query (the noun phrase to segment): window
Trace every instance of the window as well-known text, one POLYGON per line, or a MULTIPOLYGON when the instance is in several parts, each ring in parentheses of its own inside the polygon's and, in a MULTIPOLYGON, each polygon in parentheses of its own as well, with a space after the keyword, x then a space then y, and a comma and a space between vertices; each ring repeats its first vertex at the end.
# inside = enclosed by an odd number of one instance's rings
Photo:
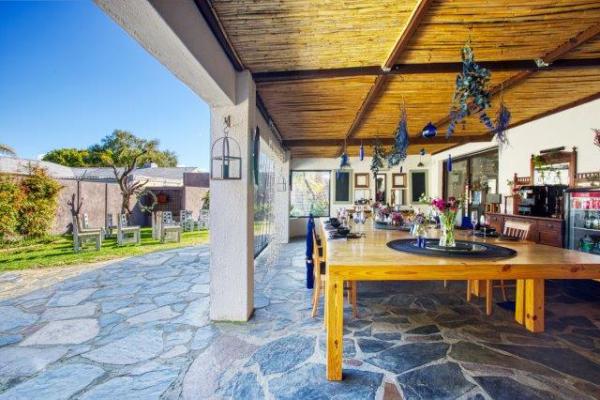
POLYGON ((291 207, 290 216, 295 217, 307 217, 311 213, 316 217, 329 216, 330 202, 330 171, 291 171, 291 207))
POLYGON ((427 171, 423 170, 410 170, 411 184, 411 203, 418 203, 422 196, 428 196, 428 192, 427 171))
POLYGON ((269 244, 274 233, 274 226, 273 221, 274 217, 273 208, 274 186, 274 161, 261 151, 259 153, 259 165, 258 186, 255 187, 254 194, 254 252, 255 258, 269 244))

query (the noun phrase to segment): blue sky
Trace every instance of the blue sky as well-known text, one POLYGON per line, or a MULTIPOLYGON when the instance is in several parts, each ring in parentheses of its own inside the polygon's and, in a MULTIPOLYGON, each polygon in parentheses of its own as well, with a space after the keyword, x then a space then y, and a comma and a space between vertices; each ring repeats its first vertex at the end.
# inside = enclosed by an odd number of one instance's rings
POLYGON ((204 102, 157 61, 92 2, 76 2, 0 2, 0 143, 7 144, 14 148, 21 158, 35 158, 52 149, 62 147, 88 147, 116 129, 128 130, 141 137, 160 139, 161 148, 176 151, 181 165, 209 168, 209 108, 204 102))

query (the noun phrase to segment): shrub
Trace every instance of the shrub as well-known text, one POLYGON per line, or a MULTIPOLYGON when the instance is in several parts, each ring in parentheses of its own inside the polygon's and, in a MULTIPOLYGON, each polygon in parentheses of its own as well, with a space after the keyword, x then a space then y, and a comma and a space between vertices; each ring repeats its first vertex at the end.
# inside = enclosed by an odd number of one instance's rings
POLYGON ((0 176, 0 241, 10 240, 16 233, 18 224, 18 215, 20 204, 22 200, 20 189, 14 179, 8 176, 0 176))
POLYGON ((58 194, 61 189, 61 185, 49 176, 44 169, 37 167, 30 167, 30 174, 23 178, 20 184, 21 191, 24 197, 19 209, 18 216, 18 229, 21 234, 30 237, 40 237, 45 235, 48 231, 54 219, 56 211, 58 194))

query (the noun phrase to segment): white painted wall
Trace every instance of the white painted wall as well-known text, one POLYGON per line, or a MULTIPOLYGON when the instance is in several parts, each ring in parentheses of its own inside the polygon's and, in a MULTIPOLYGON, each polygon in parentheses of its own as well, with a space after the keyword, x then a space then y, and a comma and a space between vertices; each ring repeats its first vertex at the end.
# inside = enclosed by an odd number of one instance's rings
MULTIPOLYGON (((330 212, 333 216, 340 207, 346 207, 349 203, 338 203, 334 202, 335 188, 335 170, 339 168, 340 158, 312 158, 310 159, 292 159, 291 166, 292 170, 331 170, 330 199, 331 199, 330 208, 330 212)), ((416 167, 420 159, 419 155, 409 155, 403 164, 403 172, 407 174, 407 187, 405 199, 408 204, 412 196, 410 189, 410 171, 417 170, 428 170, 428 196, 437 191, 437 177, 431 173, 432 155, 426 155, 422 157, 424 167, 416 167)), ((358 157, 350 157, 351 169, 353 173, 369 173, 370 181, 371 198, 375 198, 375 182, 370 170, 371 158, 366 156, 362 162, 358 157)), ((290 222, 290 237, 296 237, 305 235, 306 231, 306 218, 292 218, 290 222)), ((392 180, 392 173, 400 173, 399 166, 392 169, 384 169, 379 172, 386 175, 387 202, 391 202, 392 180)), ((354 177, 352 177, 352 186, 351 193, 354 194, 354 177)), ((372 150, 369 146, 365 150, 367 154, 372 150)))
MULTIPOLYGON (((506 180, 512 180, 515 172, 520 176, 530 176, 530 154, 538 154, 540 150, 562 146, 570 151, 574 145, 578 150, 577 172, 589 172, 600 171, 600 149, 593 144, 593 133, 591 128, 600 128, 600 100, 596 100, 520 126, 508 131, 509 145, 499 150, 499 193, 504 194, 510 193, 506 180)), ((477 143, 460 146, 447 152, 440 153, 433 156, 433 163, 434 173, 438 178, 435 190, 438 194, 442 194, 442 186, 443 160, 447 159, 449 152, 454 158, 493 146, 494 142, 488 143, 477 143)))
MULTIPOLYGON (((340 160, 331 158, 316 158, 312 159, 292 159, 291 170, 332 170, 330 192, 331 205, 329 210, 333 213, 340 207, 348 206, 348 203, 334 203, 334 190, 335 172, 339 167, 340 160)), ((375 182, 370 170, 371 157, 365 157, 362 162, 356 157, 350 157, 351 169, 353 173, 370 173, 370 182, 371 198, 375 198, 375 182)), ((415 170, 429 170, 431 163, 431 155, 423 156, 423 160, 424 168, 417 167, 420 157, 412 155, 407 157, 403 165, 403 172, 410 176, 410 171, 415 170)), ((392 173, 400 173, 399 166, 392 169, 384 169, 380 170, 380 174, 386 174, 387 202, 391 202, 392 178, 392 173)), ((434 182, 429 178, 428 185, 428 192, 435 190, 434 182)), ((410 201, 411 195, 409 188, 407 191, 406 201, 410 201)), ((352 188, 351 193, 354 193, 354 179, 352 176, 352 188)), ((367 154, 371 148, 365 148, 367 154)), ((410 180, 407 181, 408 186, 410 189, 410 180)))
POLYGON ((230 106, 211 107, 211 144, 223 136, 224 117, 229 117, 231 121, 229 136, 239 143, 241 162, 241 180, 210 180, 210 188, 211 199, 210 206, 210 316, 211 320, 244 321, 249 319, 253 311, 254 271, 254 250, 253 246, 254 224, 254 210, 253 206, 254 184, 252 174, 252 135, 256 122, 255 86, 249 71, 240 72, 239 82, 246 82, 238 86, 238 104, 230 106))
MULTIPOLYGON (((578 106, 523 125, 508 131, 510 144, 499 151, 499 193, 506 194, 510 192, 507 182, 516 173, 520 176, 528 176, 530 172, 530 156, 544 149, 563 146, 569 151, 574 145, 578 150, 577 172, 589 172, 600 171, 600 151, 593 143, 593 134, 590 128, 600 128, 600 99, 578 106)), ((441 196, 443 191, 443 162, 451 154, 453 158, 496 147, 495 140, 490 142, 466 144, 445 152, 423 158, 423 162, 429 170, 428 185, 431 196, 441 196)), ((292 160, 292 170, 308 170, 312 169, 335 170, 339 165, 339 159, 323 158, 292 160)), ((290 233, 291 237, 305 235, 305 219, 291 220, 290 233)), ((366 157, 362 163, 356 158, 350 158, 353 172, 369 172, 370 157, 366 157)), ((404 173, 416 168, 419 156, 409 156, 404 167, 404 173)), ((331 203, 332 213, 343 204, 331 203)), ((388 175, 388 188, 391 187, 391 171, 385 171, 388 175)), ((371 188, 374 188, 373 178, 371 178, 371 188)), ((334 196, 332 183, 331 199, 334 196)))

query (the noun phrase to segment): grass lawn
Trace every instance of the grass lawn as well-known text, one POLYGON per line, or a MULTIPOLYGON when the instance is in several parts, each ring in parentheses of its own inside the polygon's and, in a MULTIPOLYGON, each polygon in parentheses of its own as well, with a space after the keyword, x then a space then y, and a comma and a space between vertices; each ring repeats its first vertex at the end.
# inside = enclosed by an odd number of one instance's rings
POLYGON ((141 245, 128 244, 122 247, 117 246, 115 237, 104 240, 100 251, 96 251, 93 243, 87 243, 82 251, 78 253, 73 252, 73 241, 71 235, 53 236, 38 240, 30 240, 18 243, 0 245, 0 271, 15 270, 30 268, 50 267, 89 263, 144 254, 156 251, 208 243, 208 231, 183 232, 181 243, 169 242, 162 244, 157 240, 153 240, 151 228, 141 228, 141 245))

